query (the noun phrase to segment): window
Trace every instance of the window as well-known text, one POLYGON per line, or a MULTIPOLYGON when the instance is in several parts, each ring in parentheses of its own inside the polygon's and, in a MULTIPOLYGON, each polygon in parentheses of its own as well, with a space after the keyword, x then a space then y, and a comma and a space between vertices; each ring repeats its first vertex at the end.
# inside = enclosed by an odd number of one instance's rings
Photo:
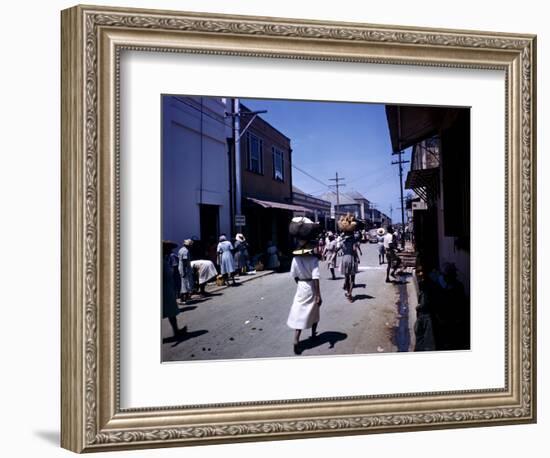
POLYGON ((282 151, 272 146, 273 166, 273 179, 280 181, 284 181, 284 157, 282 151))
POLYGON ((247 136, 247 145, 248 149, 247 154, 247 167, 249 171, 259 174, 263 174, 263 143, 261 139, 252 134, 248 133, 247 136))

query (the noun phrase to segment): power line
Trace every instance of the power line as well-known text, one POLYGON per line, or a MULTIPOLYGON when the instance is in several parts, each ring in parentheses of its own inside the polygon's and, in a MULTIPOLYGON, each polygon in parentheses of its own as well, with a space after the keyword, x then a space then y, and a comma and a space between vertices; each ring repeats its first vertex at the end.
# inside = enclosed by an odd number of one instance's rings
POLYGON ((330 185, 327 184, 323 182, 319 179, 310 174, 294 164, 292 164, 292 167, 304 174, 313 180, 317 182, 330 189, 330 185))
POLYGON ((224 125, 225 126, 227 125, 225 121, 225 120, 220 119, 206 112, 201 108, 200 108, 185 100, 181 97, 175 96, 171 96, 175 99, 181 103, 185 104, 185 105, 198 111, 203 115, 208 117, 224 125))

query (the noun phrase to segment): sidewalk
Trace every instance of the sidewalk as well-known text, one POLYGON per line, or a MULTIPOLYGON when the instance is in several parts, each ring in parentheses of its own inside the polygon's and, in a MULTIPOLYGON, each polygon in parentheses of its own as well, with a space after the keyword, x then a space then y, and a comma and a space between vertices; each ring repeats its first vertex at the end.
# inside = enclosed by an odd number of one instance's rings
MULTIPOLYGON (((262 271, 256 271, 250 272, 244 275, 236 276, 235 279, 238 284, 242 284, 250 281, 256 279, 275 273, 275 271, 271 270, 264 270, 262 271)), ((224 289, 228 288, 228 285, 218 286, 214 282, 206 286, 206 292, 211 293, 217 292, 224 289)))

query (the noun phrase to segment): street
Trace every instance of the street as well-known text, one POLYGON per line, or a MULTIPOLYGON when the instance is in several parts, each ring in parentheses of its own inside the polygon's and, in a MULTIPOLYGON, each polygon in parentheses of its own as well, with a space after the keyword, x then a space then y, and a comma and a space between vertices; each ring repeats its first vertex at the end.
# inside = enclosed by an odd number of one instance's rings
POLYGON ((293 331, 285 324, 297 286, 288 272, 265 275, 235 286, 219 289, 208 297, 194 299, 185 305, 180 305, 180 312, 177 318, 180 329, 186 325, 186 332, 174 338, 168 320, 162 320, 162 361, 214 360, 277 357, 301 357, 313 355, 342 355, 405 351, 411 351, 414 346, 414 334, 412 330, 415 318, 416 296, 410 275, 401 275, 391 283, 385 283, 386 265, 378 265, 377 244, 362 244, 360 270, 356 277, 355 300, 351 303, 345 298, 343 288, 343 277, 337 270, 337 279, 333 281, 324 261, 320 263, 322 304, 317 339, 310 339, 311 330, 304 330, 301 336, 303 353, 299 356, 294 355, 292 345, 293 331))

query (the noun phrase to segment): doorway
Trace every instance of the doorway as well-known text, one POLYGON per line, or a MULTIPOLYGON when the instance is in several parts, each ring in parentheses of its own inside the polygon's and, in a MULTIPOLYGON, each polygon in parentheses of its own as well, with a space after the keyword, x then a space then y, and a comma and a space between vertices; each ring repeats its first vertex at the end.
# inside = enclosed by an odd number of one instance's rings
POLYGON ((217 240, 219 236, 219 206, 215 205, 204 204, 200 204, 200 237, 202 241, 207 241, 213 239, 217 240))

